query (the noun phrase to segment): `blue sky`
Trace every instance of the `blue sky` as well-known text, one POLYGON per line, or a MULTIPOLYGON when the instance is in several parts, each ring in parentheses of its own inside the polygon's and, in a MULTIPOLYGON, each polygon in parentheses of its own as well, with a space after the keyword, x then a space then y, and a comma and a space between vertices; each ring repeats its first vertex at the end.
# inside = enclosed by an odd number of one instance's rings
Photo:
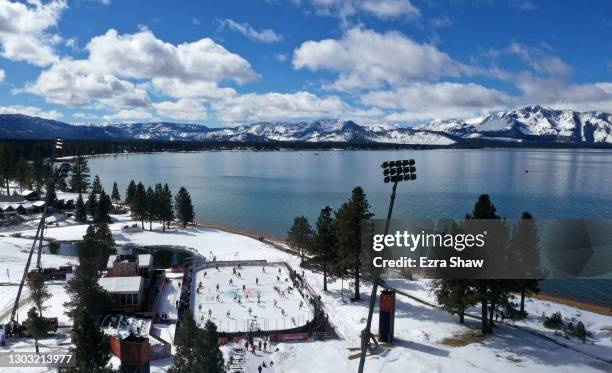
POLYGON ((23 2, 0 0, 0 113, 22 113, 71 122, 125 122, 162 120, 224 126, 268 120, 308 120, 321 117, 354 119, 359 122, 384 122, 411 125, 437 119, 464 118, 535 103, 562 109, 612 111, 612 1, 459 0, 246 0, 240 1, 34 0, 23 2))

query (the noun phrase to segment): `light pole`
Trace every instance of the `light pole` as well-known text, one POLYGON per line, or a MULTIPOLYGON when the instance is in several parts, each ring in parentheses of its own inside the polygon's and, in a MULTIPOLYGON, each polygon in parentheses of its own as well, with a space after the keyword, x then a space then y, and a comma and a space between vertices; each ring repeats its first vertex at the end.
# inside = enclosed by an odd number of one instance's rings
MULTIPOLYGON (((382 163, 383 173, 383 179, 385 183, 393 183, 393 185, 388 212, 385 224, 384 233, 385 237, 388 233, 396 194, 396 189, 399 182, 416 180, 416 171, 415 162, 412 158, 411 160, 387 161, 382 163)), ((378 285, 381 283, 380 279, 377 275, 373 281, 373 285, 370 300, 367 322, 365 327, 361 333, 361 352, 358 373, 363 373, 364 369, 367 352, 370 342, 374 337, 371 333, 371 325, 376 299, 378 285)))

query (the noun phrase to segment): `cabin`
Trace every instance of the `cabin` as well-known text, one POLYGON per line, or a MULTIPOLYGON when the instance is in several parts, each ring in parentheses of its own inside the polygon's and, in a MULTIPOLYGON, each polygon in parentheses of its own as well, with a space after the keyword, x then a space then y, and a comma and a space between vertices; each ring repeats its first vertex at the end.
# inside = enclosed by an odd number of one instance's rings
POLYGON ((41 197, 39 193, 35 191, 29 190, 25 189, 27 190, 23 190, 20 195, 22 199, 26 200, 27 201, 36 201, 41 199, 41 197))
POLYGON ((111 308, 116 311, 139 311, 142 309, 144 298, 144 278, 139 276, 130 276, 128 277, 118 276, 116 277, 104 277, 99 279, 98 281, 101 287, 107 291, 108 291, 111 297, 111 308))

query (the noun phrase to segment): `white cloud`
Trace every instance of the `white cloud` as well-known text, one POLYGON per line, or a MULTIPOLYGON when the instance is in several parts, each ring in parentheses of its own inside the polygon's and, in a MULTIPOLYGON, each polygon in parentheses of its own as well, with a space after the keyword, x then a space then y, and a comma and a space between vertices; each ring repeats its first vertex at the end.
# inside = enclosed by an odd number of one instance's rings
POLYGON ((6 76, 6 74, 4 70, 2 69, 0 69, 0 82, 1 84, 4 80, 6 76))
POLYGON ((301 91, 294 93, 269 93, 261 94, 251 93, 212 103, 212 107, 221 121, 228 123, 240 123, 267 120, 289 120, 326 117, 338 117, 350 112, 350 107, 338 97, 333 96, 322 98, 308 92, 301 91))
POLYGON ((249 63, 238 55, 230 52, 209 38, 204 38, 193 42, 176 45, 160 40, 148 29, 144 29, 134 34, 119 35, 116 30, 111 29, 106 34, 94 37, 85 48, 90 52, 88 62, 93 70, 127 78, 151 78, 155 77, 178 78, 186 80, 212 80, 217 81, 225 79, 232 80, 238 83, 243 83, 255 80, 260 77, 253 72, 249 63))
POLYGON ((39 66, 45 66, 54 62, 58 59, 52 47, 62 39, 57 35, 49 34, 48 30, 56 26, 62 13, 67 7, 67 0, 53 0, 45 4, 38 0, 29 0, 27 4, 5 0, 0 0, 0 44, 2 56, 10 60, 23 61, 39 66))
POLYGON ((332 84, 332 88, 340 90, 347 90, 367 88, 378 88, 387 84, 393 86, 401 85, 411 81, 437 78, 443 76, 449 76, 453 77, 473 72, 473 69, 456 61, 430 44, 420 44, 398 32, 389 32, 382 34, 375 31, 358 28, 353 28, 346 31, 341 40, 327 39, 319 41, 307 41, 293 52, 293 66, 297 69, 307 68, 314 71, 324 69, 339 72, 339 79, 332 84))
POLYGON ((13 105, 9 106, 0 106, 0 114, 22 114, 30 116, 39 117, 47 119, 51 119, 56 120, 62 117, 62 113, 58 111, 54 110, 43 110, 37 107, 32 106, 13 105))
POLYGON ((196 121, 205 120, 208 118, 208 114, 202 103, 198 100, 182 99, 174 102, 166 101, 152 104, 159 116, 164 117, 181 120, 182 121, 196 121))
POLYGON ((95 37, 85 46, 89 53, 88 59, 79 60, 61 59, 42 72, 36 81, 26 86, 25 91, 42 96, 49 102, 72 106, 86 106, 90 105, 109 106, 117 110, 151 106, 147 90, 151 87, 163 94, 175 98, 218 99, 234 95, 235 91, 231 88, 219 88, 219 81, 232 80, 238 83, 245 83, 259 78, 248 62, 238 55, 230 52, 209 38, 205 38, 194 42, 175 45, 160 40, 146 28, 135 34, 121 35, 112 29, 103 35, 95 37), (143 84, 136 84, 132 80, 145 80, 143 84))
POLYGON ((88 61, 61 60, 53 65, 47 70, 43 71, 35 82, 26 86, 25 91, 31 93, 42 96, 49 102, 69 106, 82 106, 97 105, 110 106, 116 108, 147 106, 150 102, 146 89, 131 82, 117 78, 113 75, 92 71, 88 61))
POLYGON ((523 94, 520 101, 530 104, 540 104, 562 109, 570 109, 582 111, 596 110, 609 112, 612 107, 612 82, 605 82, 578 84, 551 78, 541 78, 535 77, 530 74, 523 73, 514 77, 514 82, 523 94))
POLYGON ((361 13, 369 14, 382 19, 390 18, 411 17, 416 17, 420 15, 419 9, 412 4, 410 0, 308 0, 318 14, 337 16, 341 18, 349 17, 361 13))
POLYGON ((450 82, 443 82, 439 83, 417 83, 391 90, 384 90, 371 92, 364 95, 361 100, 364 104, 376 106, 382 108, 400 110, 387 116, 388 121, 409 121, 439 119, 459 118, 471 116, 494 110, 507 108, 515 103, 515 99, 500 91, 472 83, 467 84, 450 82))
POLYGON ((172 78, 154 78, 152 81, 153 88, 164 94, 173 98, 179 98, 215 100, 234 96, 236 92, 233 88, 225 87, 220 87, 217 82, 211 81, 200 81, 186 82, 180 79, 172 78))
POLYGON ((420 12, 410 1, 406 0, 365 0, 361 2, 361 8, 366 11, 367 11, 380 18, 393 18, 403 16, 419 16, 420 12))
POLYGON ((227 27, 232 30, 238 32, 247 37, 253 40, 268 43, 279 42, 283 37, 271 29, 264 29, 260 31, 253 28, 250 24, 246 23, 240 23, 235 21, 231 19, 227 19, 223 20, 219 20, 221 27, 227 27))
POLYGON ((154 121, 158 119, 148 111, 143 109, 137 108, 139 109, 125 109, 113 114, 102 116, 106 121, 117 122, 133 122, 150 121, 154 121))
POLYGON ((518 43, 512 42, 508 48, 508 52, 518 56, 526 63, 536 71, 540 73, 551 75, 564 76, 570 75, 572 71, 571 67, 564 62, 558 57, 549 54, 537 48, 528 47, 518 43))

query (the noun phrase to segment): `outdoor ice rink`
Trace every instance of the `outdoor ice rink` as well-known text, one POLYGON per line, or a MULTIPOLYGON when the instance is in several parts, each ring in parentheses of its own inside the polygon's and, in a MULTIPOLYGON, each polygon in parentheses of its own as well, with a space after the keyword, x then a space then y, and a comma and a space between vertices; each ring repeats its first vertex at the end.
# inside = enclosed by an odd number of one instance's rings
POLYGON ((195 319, 202 326, 210 318, 217 326, 219 332, 241 332, 251 330, 276 330, 289 329, 305 325, 314 316, 309 302, 304 299, 296 288, 290 289, 293 285, 285 269, 281 265, 251 266, 228 266, 210 267, 197 271, 192 284, 192 307, 195 319))

